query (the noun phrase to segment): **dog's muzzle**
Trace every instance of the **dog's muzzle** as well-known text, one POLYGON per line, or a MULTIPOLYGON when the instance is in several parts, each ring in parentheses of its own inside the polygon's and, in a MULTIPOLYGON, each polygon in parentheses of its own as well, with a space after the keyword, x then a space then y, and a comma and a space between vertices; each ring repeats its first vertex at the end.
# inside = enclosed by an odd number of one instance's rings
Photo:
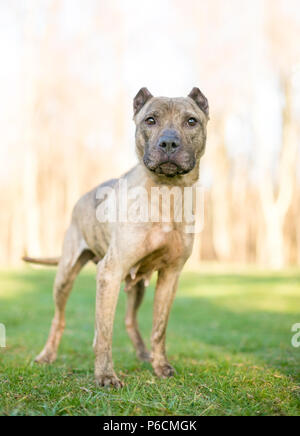
POLYGON ((178 175, 183 175, 188 173, 194 168, 195 164, 195 159, 182 165, 179 162, 171 160, 167 160, 157 162, 157 161, 151 159, 146 155, 143 160, 146 167, 151 171, 157 174, 164 175, 168 177, 174 177, 178 175))
POLYGON ((185 174, 191 171, 195 165, 195 160, 194 156, 185 150, 180 137, 176 130, 172 129, 165 129, 160 136, 155 144, 147 146, 145 152, 143 160, 146 167, 151 171, 168 177, 172 177, 185 174))

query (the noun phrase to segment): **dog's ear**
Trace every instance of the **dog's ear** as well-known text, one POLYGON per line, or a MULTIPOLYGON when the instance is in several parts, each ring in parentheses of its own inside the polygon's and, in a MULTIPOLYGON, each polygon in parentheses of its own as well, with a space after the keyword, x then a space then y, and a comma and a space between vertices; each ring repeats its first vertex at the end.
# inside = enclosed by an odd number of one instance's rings
POLYGON ((146 87, 142 87, 137 94, 134 99, 133 104, 134 115, 136 115, 145 104, 147 101, 153 97, 152 95, 146 87))
POLYGON ((206 98, 200 90, 199 88, 195 87, 194 87, 188 96, 189 97, 194 100, 199 107, 206 115, 209 119, 209 106, 207 98, 206 98))

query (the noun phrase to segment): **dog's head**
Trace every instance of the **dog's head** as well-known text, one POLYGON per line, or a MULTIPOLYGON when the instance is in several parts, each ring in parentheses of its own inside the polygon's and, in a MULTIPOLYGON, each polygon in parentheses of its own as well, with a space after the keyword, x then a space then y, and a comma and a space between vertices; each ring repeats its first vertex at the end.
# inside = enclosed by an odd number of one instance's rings
POLYGON ((146 88, 142 88, 135 97, 134 102, 134 118, 136 125, 136 146, 138 157, 150 171, 162 177, 169 177, 182 176, 190 172, 195 168, 199 166, 199 161, 205 150, 206 136, 206 128, 209 117, 209 108, 207 99, 198 88, 194 88, 186 98, 177 98, 153 97, 146 88))

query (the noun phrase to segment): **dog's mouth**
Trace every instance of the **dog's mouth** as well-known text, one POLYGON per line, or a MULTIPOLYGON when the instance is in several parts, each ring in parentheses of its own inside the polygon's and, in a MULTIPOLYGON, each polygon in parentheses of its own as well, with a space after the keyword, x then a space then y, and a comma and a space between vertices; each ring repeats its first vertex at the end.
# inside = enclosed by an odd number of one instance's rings
POLYGON ((156 172, 163 174, 167 176, 171 177, 179 173, 180 172, 180 168, 174 163, 170 162, 165 162, 161 164, 156 168, 156 172))
POLYGON ((151 171, 157 174, 166 176, 167 177, 174 177, 178 175, 182 175, 186 174, 191 171, 192 168, 186 169, 175 163, 171 161, 166 161, 158 163, 155 163, 144 160, 144 162, 147 168, 151 171))

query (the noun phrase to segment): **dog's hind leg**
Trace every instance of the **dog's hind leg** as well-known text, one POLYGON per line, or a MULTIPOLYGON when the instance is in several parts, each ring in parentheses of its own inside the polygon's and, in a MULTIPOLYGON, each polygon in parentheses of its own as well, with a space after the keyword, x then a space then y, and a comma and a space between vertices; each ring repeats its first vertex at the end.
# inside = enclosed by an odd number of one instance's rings
POLYGON ((150 354, 147 350, 144 342, 139 331, 137 319, 137 312, 142 302, 144 296, 145 290, 144 280, 143 279, 127 292, 127 306, 125 322, 126 328, 129 336, 136 350, 137 356, 140 360, 145 361, 150 361, 150 354))
POLYGON ((57 351, 65 326, 65 309, 68 298, 72 289, 73 284, 76 277, 85 264, 94 257, 93 253, 84 246, 84 242, 75 226, 71 226, 67 232, 65 237, 62 256, 59 263, 53 290, 55 306, 55 314, 52 323, 48 339, 44 348, 40 354, 36 357, 35 361, 39 363, 51 363, 56 359, 57 351))

